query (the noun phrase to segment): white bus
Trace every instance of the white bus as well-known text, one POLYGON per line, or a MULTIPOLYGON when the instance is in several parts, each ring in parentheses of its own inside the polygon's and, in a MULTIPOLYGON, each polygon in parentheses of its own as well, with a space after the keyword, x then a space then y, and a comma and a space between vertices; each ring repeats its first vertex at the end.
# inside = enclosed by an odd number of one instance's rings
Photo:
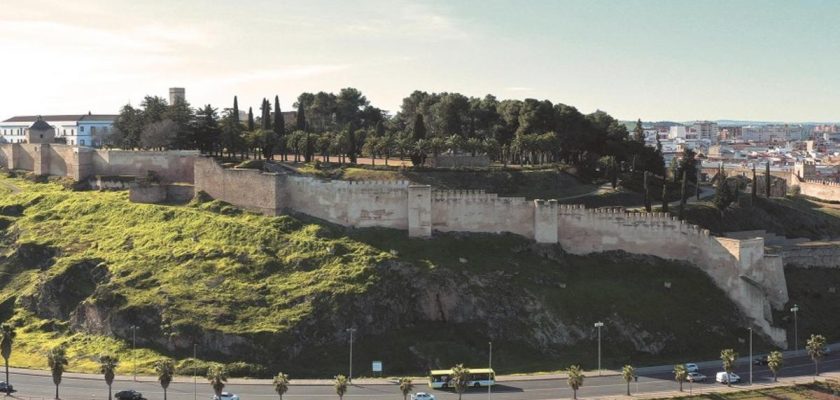
MULTIPOLYGON (((486 387, 495 385, 495 373, 492 369, 484 368, 478 368, 476 369, 467 369, 470 371, 467 387, 486 387)), ((434 389, 453 387, 452 380, 452 369, 447 370, 431 370, 429 377, 429 386, 434 389)))

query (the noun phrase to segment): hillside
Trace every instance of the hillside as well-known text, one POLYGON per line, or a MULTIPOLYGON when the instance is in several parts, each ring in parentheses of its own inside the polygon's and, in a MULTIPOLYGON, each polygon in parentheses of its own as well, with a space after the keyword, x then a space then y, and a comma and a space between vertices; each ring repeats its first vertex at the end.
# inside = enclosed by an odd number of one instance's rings
MULTIPOLYGON (((130 325, 137 325, 140 371, 150 371, 151 363, 163 353, 180 359, 180 368, 188 367, 194 343, 198 343, 199 359, 236 363, 236 374, 265 375, 281 369, 297 376, 329 376, 345 369, 347 353, 346 327, 358 327, 355 355, 359 373, 364 375, 371 360, 384 360, 387 374, 422 374, 427 368, 484 363, 487 341, 494 341, 494 364, 500 372, 555 370, 575 362, 591 368, 596 364, 593 322, 604 320, 604 364, 609 367, 715 357, 722 346, 738 346, 738 339, 746 336, 735 307, 702 272, 688 265, 621 253, 583 257, 564 254, 559 247, 537 246, 515 235, 439 235, 430 240, 407 240, 405 232, 382 229, 347 230, 314 221, 248 214, 216 201, 197 201, 187 206, 160 206, 129 203, 125 192, 72 192, 55 183, 37 184, 20 178, 0 178, 0 217, 3 247, 0 263, 0 318, 10 318, 19 330, 11 365, 44 368, 44 350, 63 341, 69 345, 72 370, 95 371, 95 356, 110 351, 129 361, 130 325)), ((124 361, 120 369, 127 373, 133 364, 124 361)))

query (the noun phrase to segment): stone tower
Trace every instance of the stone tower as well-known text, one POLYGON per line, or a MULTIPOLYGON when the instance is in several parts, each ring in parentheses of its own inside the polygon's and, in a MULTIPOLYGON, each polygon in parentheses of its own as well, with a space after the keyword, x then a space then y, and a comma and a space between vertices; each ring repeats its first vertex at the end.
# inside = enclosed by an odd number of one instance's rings
POLYGON ((169 89, 169 104, 172 105, 176 104, 176 102, 181 101, 185 101, 185 88, 180 88, 174 87, 169 89))
POLYGON ((54 143, 55 132, 54 128, 50 125, 39 115, 36 120, 27 131, 26 137, 27 143, 33 144, 54 143))

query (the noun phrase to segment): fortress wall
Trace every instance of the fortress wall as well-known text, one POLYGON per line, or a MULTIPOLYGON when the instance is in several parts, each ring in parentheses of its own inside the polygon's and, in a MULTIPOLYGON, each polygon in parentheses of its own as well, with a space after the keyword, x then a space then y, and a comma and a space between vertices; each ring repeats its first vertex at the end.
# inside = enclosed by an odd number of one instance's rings
POLYGON ((463 191, 433 191, 431 202, 431 217, 432 229, 444 232, 454 231, 461 232, 478 232, 495 233, 510 232, 534 239, 534 203, 520 197, 498 197, 494 194, 488 194, 483 191, 465 190, 463 191))
POLYGON ((283 207, 341 225, 357 227, 384 227, 400 229, 408 229, 408 181, 328 181, 310 177, 294 176, 287 176, 285 180, 283 207))
POLYGON ((269 215, 275 215, 279 214, 281 207, 278 203, 278 189, 281 185, 281 177, 276 174, 267 174, 253 169, 224 169, 213 159, 200 157, 195 160, 194 166, 195 184, 195 192, 203 191, 215 199, 227 202, 251 211, 258 212, 269 215))
POLYGON ((147 175, 148 171, 154 171, 164 180, 168 182, 183 182, 190 183, 194 181, 194 162, 199 155, 199 151, 141 151, 119 150, 95 150, 92 158, 93 174, 100 175, 128 175, 141 177, 147 175))
POLYGON ((578 205, 561 205, 558 211, 558 241, 567 252, 579 254, 619 250, 631 253, 652 255, 663 258, 690 262, 706 272, 739 308, 758 327, 776 343, 783 344, 786 340, 783 330, 769 326, 772 320, 771 307, 782 307, 788 299, 787 288, 780 257, 764 255, 763 238, 741 240, 710 236, 708 231, 693 225, 681 222, 662 213, 625 213, 623 209, 586 209, 578 205))
POLYGON ((808 180, 803 180, 798 183, 800 194, 826 201, 840 201, 840 183, 826 181, 808 180))
POLYGON ((14 169, 15 155, 17 147, 12 144, 8 143, 0 144, 0 166, 9 169, 14 169))

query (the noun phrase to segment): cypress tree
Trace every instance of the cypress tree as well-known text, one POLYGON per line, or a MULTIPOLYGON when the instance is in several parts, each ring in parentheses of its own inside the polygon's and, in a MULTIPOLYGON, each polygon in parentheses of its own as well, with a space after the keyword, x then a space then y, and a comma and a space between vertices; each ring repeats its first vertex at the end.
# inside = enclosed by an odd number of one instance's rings
POLYGON ((650 213, 652 208, 651 203, 649 185, 649 178, 648 180, 649 172, 644 170, 643 186, 644 184, 644 205, 647 212, 650 213))
POLYGON ((667 178, 663 177, 662 188, 662 211, 666 213, 669 211, 668 208, 668 194, 667 185, 668 183, 667 178))
POLYGON ((296 117, 296 126, 297 130, 304 131, 306 130, 306 120, 305 116, 304 107, 302 103, 299 103, 298 109, 296 117))
POLYGON ((768 161, 766 162, 765 183, 765 187, 766 195, 767 199, 770 199, 771 195, 771 183, 770 166, 770 162, 768 161))
POLYGON ((686 195, 687 171, 683 170, 681 186, 680 208, 679 209, 679 219, 684 221, 684 210, 686 202, 686 195))
POLYGON ((417 114, 414 121, 413 128, 413 138, 415 141, 425 139, 426 135, 426 129, 423 116, 422 114, 417 114))
POLYGON ((757 197, 757 180, 756 167, 755 163, 753 163, 752 168, 752 188, 751 195, 753 202, 755 202, 757 197))
POLYGON ((263 113, 262 128, 267 131, 271 131, 272 127, 271 112, 271 108, 270 103, 267 99, 263 99, 263 113))
POLYGON ((233 115, 234 121, 238 124, 240 123, 238 101, 237 96, 234 97, 233 111, 233 115))
POLYGON ((254 116, 253 117, 252 107, 249 107, 248 115, 248 119, 247 126, 249 131, 253 131, 255 127, 254 116))
POLYGON ((351 164, 355 164, 357 161, 356 152, 357 154, 356 147, 356 141, 355 128, 351 122, 348 133, 348 142, 349 140, 348 149, 348 154, 351 164))
POLYGON ((700 199, 700 184, 701 172, 700 168, 697 168, 696 172, 697 171, 695 183, 695 192, 696 200, 699 201, 700 199))
POLYGON ((276 94, 274 104, 274 120, 273 129, 277 141, 280 145, 281 153, 281 159, 286 162, 285 139, 285 121, 282 114, 279 104, 279 98, 276 94))

